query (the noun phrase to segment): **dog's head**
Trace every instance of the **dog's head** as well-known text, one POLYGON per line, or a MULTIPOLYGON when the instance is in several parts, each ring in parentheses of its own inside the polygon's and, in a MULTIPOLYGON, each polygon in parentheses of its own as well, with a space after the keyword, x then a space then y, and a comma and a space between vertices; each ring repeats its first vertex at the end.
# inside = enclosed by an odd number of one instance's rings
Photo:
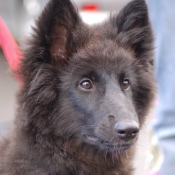
POLYGON ((21 66, 21 76, 23 83, 21 99, 22 107, 22 118, 25 119, 27 131, 32 131, 32 135, 37 135, 37 141, 47 138, 48 142, 52 143, 58 139, 62 139, 63 144, 72 140, 77 147, 91 147, 101 151, 118 152, 122 152, 130 147, 137 139, 139 131, 143 124, 145 117, 148 113, 153 97, 153 82, 151 66, 150 62, 152 58, 152 46, 153 38, 146 5, 144 0, 134 0, 127 5, 120 11, 118 15, 112 15, 108 20, 101 24, 93 26, 88 26, 83 23, 77 12, 69 0, 50 0, 46 7, 37 21, 33 36, 29 42, 29 46, 25 51, 21 66))

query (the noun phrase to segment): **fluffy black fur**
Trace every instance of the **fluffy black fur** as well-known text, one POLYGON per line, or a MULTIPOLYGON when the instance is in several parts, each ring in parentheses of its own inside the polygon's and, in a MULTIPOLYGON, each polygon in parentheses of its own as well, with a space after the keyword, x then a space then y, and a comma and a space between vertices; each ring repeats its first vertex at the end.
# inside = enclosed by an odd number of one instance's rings
POLYGON ((10 135, 1 141, 0 150, 0 175, 132 175, 133 171, 132 162, 135 150, 134 146, 138 136, 137 131, 127 135, 121 127, 134 127, 140 130, 143 125, 150 108, 154 95, 154 89, 151 66, 153 37, 148 15, 147 7, 144 0, 134 0, 127 5, 120 11, 118 15, 111 15, 110 19, 101 24, 90 26, 83 23, 72 3, 68 0, 50 0, 42 13, 36 23, 33 34, 24 50, 18 75, 21 79, 22 84, 21 89, 18 95, 18 111, 16 115, 15 126, 10 135))

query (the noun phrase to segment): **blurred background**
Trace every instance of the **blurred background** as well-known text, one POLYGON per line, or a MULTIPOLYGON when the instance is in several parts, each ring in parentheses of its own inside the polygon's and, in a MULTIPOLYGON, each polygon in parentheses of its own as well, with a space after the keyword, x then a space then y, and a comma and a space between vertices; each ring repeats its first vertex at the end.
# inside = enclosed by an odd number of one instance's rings
MULTIPOLYGON (((4 20, 15 38, 19 40, 30 33, 31 28, 30 26, 34 24, 34 20, 39 14, 47 2, 49 0, 0 0, 0 15, 4 20)), ((91 24, 98 21, 104 19, 106 13, 110 11, 117 11, 128 2, 131 0, 77 0, 72 0, 83 14, 83 18, 89 23, 91 24), (90 17, 86 17, 86 13, 89 12, 96 12, 97 15, 91 15, 90 13, 90 17)))
MULTIPOLYGON (((15 39, 20 45, 25 38, 25 37, 30 35, 31 31, 31 26, 34 25, 34 21, 46 4, 47 0, 0 0, 0 15, 8 27, 10 31, 15 39)), ((0 137, 9 130, 15 115, 15 111, 16 107, 15 98, 18 88, 18 84, 14 77, 11 74, 10 69, 7 62, 1 49, 0 50, 0 137)), ((131 0, 72 0, 76 5, 80 11, 83 19, 86 23, 91 24, 99 22, 107 18, 110 12, 114 11, 118 12, 124 5, 131 0)), ((136 155, 136 161, 135 163, 137 168, 136 175, 144 175, 147 169, 153 170, 159 166, 161 159, 159 152, 159 150, 156 146, 156 138, 152 137, 151 138, 146 136, 147 131, 145 131, 144 136, 141 138, 140 145, 138 145, 138 155, 136 155), (145 165, 145 157, 147 162, 145 165), (151 146, 149 145, 151 141, 151 146)))

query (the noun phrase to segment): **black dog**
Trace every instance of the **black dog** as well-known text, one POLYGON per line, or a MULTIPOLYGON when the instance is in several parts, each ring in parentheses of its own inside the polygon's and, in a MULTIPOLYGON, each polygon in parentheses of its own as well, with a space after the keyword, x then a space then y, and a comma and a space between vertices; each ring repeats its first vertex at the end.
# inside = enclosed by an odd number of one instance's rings
POLYGON ((144 0, 134 0, 124 7, 124 9, 117 15, 111 15, 110 19, 102 24, 96 25, 91 27, 84 24, 72 4, 69 0, 50 0, 36 23, 33 34, 26 48, 23 53, 24 57, 21 61, 20 70, 17 75, 21 78, 22 86, 18 96, 19 109, 16 115, 15 126, 13 131, 10 136, 1 141, 0 152, 0 175, 129 175, 133 174, 132 162, 135 150, 134 144, 137 140, 139 131, 142 128, 145 118, 149 111, 154 95, 154 89, 151 64, 150 64, 153 54, 153 38, 146 5, 144 0))

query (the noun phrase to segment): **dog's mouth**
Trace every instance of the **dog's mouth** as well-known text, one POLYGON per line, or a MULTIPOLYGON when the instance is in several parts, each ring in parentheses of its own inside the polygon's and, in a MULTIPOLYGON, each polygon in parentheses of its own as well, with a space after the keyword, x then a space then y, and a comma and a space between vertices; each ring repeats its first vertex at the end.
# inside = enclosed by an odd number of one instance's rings
POLYGON ((101 139, 91 135, 85 134, 85 136, 84 134, 85 138, 93 144, 97 143, 102 145, 104 147, 110 150, 110 149, 113 150, 119 151, 122 152, 130 148, 131 146, 132 144, 133 146, 134 141, 132 142, 127 143, 126 141, 126 143, 122 142, 118 143, 120 142, 113 142, 101 140, 101 139))
POLYGON ((85 134, 85 138, 90 141, 94 142, 98 142, 99 140, 99 139, 91 135, 89 135, 85 134))

